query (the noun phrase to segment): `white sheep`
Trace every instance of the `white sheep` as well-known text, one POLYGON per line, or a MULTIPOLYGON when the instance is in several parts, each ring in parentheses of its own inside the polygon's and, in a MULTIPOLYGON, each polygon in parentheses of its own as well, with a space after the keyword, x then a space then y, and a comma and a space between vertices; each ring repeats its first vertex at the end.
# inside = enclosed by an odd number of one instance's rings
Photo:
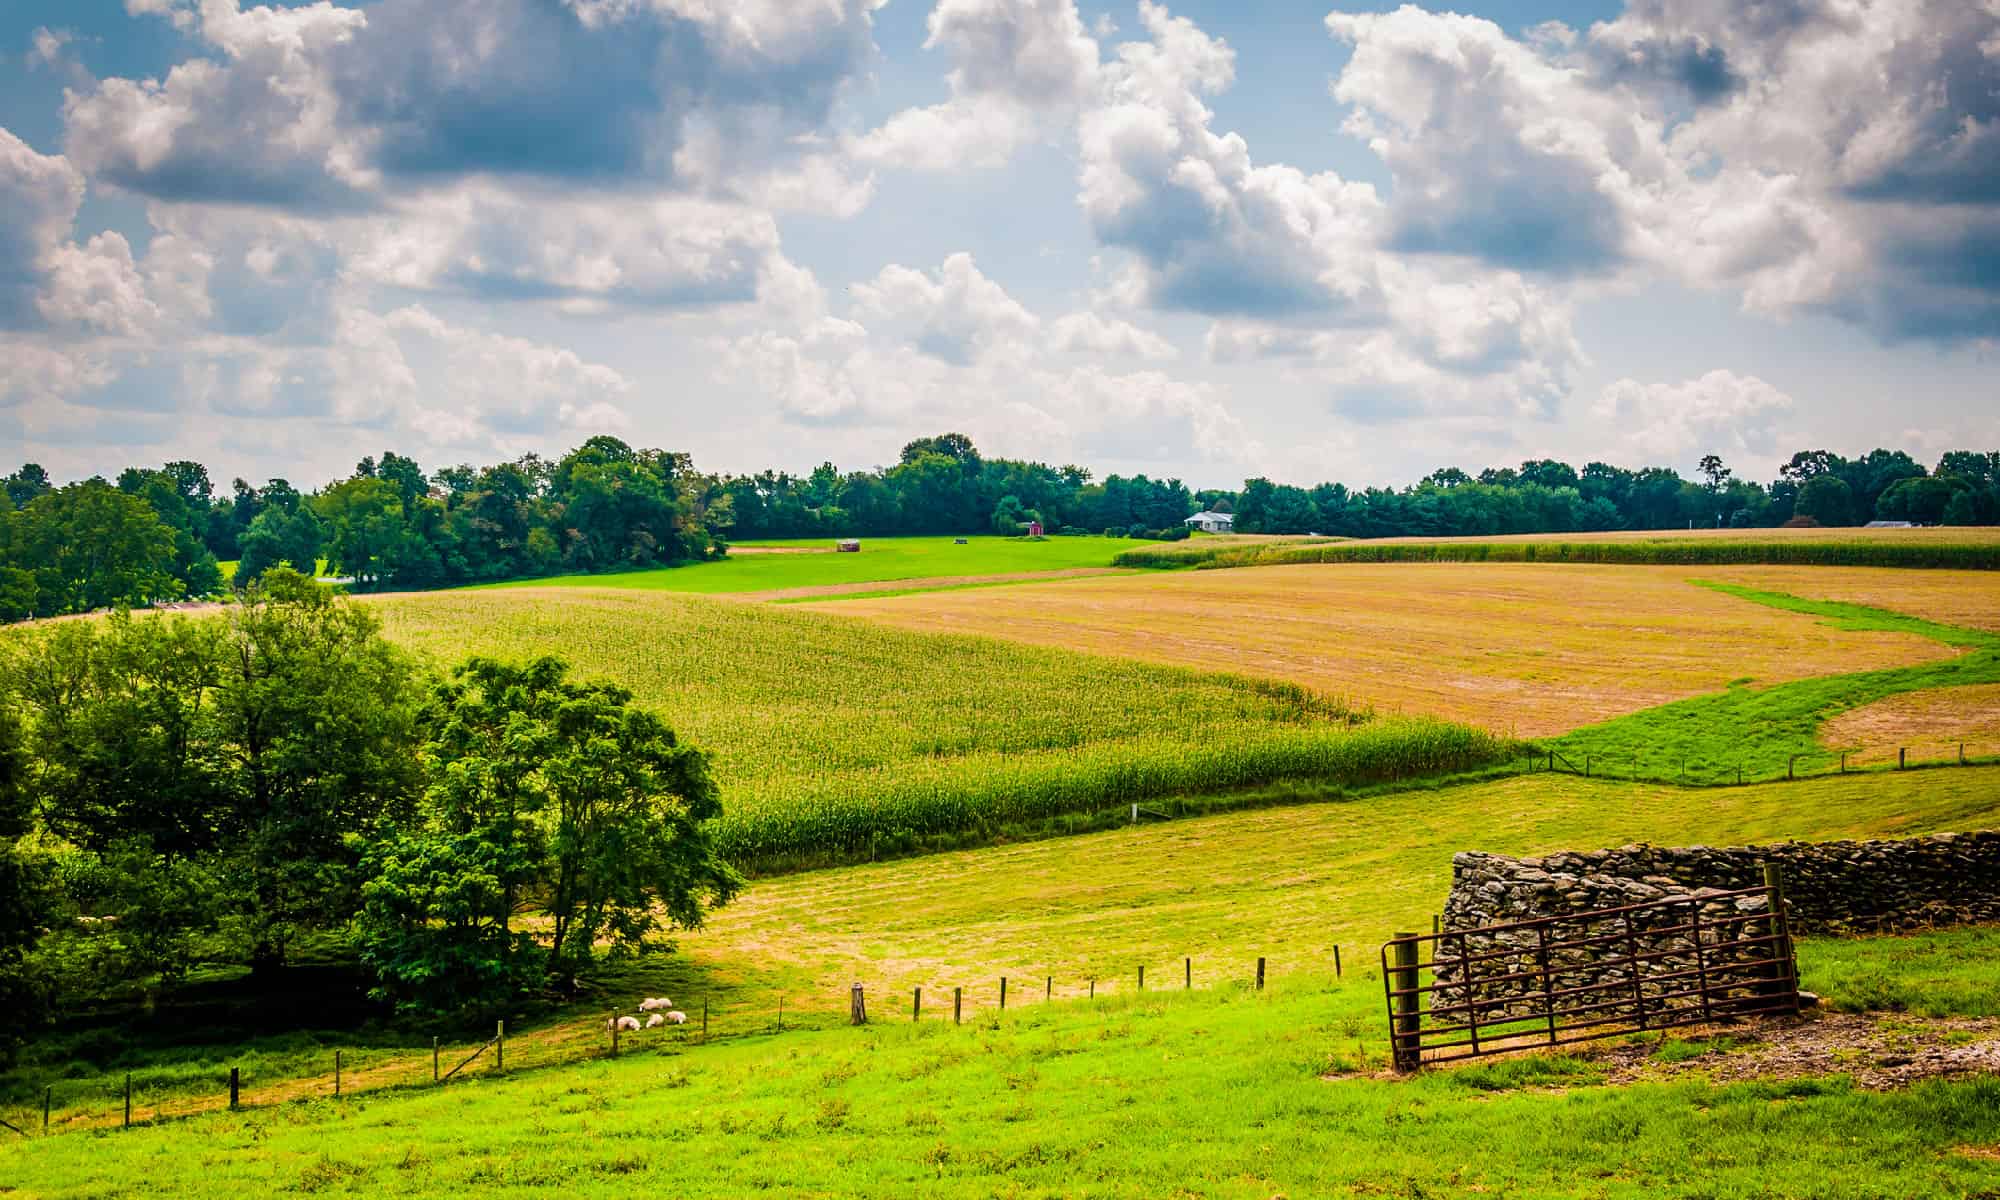
POLYGON ((642 1027, 637 1017, 627 1016, 618 1016, 607 1021, 607 1031, 617 1032, 624 1031, 637 1031, 642 1027))
POLYGON ((671 999, 664 997, 644 998, 638 1006, 640 1012, 648 1012, 668 1010, 672 1008, 671 999))
POLYGON ((655 1012, 646 1019, 645 1028, 650 1029, 664 1025, 666 1022, 664 1017, 660 1014, 655 1012))
POLYGON ((665 1013, 665 1018, 667 1022, 677 1025, 685 1024, 688 1020, 686 1013, 676 1010, 672 1010, 665 1013))

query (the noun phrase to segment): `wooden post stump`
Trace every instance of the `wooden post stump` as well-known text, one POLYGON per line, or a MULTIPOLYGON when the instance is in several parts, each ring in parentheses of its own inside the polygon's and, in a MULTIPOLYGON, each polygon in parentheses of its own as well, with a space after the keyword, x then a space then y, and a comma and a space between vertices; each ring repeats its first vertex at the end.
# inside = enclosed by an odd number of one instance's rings
POLYGON ((850 995, 850 1024, 857 1026, 867 1024, 865 1002, 863 985, 858 981, 852 984, 850 995))
POLYGON ((1392 964, 1389 983, 1395 1017, 1392 1045, 1395 1070, 1401 1071, 1415 1070, 1421 1063, 1419 1024, 1419 997, 1414 990, 1419 986, 1417 935, 1409 932, 1397 932, 1392 940, 1392 964))

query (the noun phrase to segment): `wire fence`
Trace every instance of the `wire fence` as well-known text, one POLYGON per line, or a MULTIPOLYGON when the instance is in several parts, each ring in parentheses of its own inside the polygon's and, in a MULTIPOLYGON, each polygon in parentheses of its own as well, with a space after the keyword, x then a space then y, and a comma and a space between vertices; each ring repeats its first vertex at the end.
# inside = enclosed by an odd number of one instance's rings
MULTIPOLYGON (((254 1062, 196 1076, 166 1067, 49 1083, 35 1100, 0 1106, 0 1138, 31 1137, 76 1131, 124 1128, 213 1113, 313 1101, 332 1101, 391 1090, 452 1087, 593 1061, 842 1026, 854 1022, 858 1003, 873 1024, 974 1025, 997 1019, 1006 1012, 1168 990, 1193 991, 1231 987, 1261 991, 1276 978, 1266 957, 1226 964, 1184 956, 1166 968, 1141 964, 1120 975, 1008 975, 977 982, 889 989, 849 984, 806 999, 779 994, 766 1003, 684 1001, 685 1022, 648 1027, 637 1005, 510 1032, 502 1021, 484 1041, 432 1039, 431 1046, 326 1048, 321 1069, 310 1073, 254 1062), (639 1030, 617 1028, 618 1017, 636 1018, 639 1030)), ((1340 947, 1333 946, 1333 978, 1343 978, 1340 947)))
POLYGON ((1535 746, 1520 760, 1528 773, 1556 773, 1618 781, 1701 786, 1724 786, 1803 781, 1850 774, 2000 765, 2000 742, 1951 739, 1928 739, 1840 749, 1818 749, 1776 758, 1720 762, 1662 751, 1587 751, 1535 746))

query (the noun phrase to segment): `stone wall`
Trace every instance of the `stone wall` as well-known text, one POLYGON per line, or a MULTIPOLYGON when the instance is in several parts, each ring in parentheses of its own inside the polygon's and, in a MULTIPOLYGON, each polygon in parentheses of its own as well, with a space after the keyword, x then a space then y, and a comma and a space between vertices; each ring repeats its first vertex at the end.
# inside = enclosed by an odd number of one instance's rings
POLYGON ((1460 928, 1620 906, 1698 893, 1703 889, 1732 890, 1761 886, 1763 863, 1776 861, 1783 869, 1788 921, 1793 933, 1861 932, 2000 920, 2000 830, 1896 840, 1780 843, 1762 846, 1661 848, 1644 845, 1525 858, 1466 851, 1453 857, 1453 885, 1442 917, 1446 928, 1460 928))
POLYGON ((1777 935, 1763 894, 1728 895, 1741 889, 1762 888, 1764 863, 1781 864, 1790 933, 1865 931, 2000 920, 2000 831, 1885 841, 1775 844, 1765 846, 1660 848, 1642 845, 1523 859, 1471 851, 1454 856, 1454 883, 1442 916, 1445 935, 1431 949, 1437 1020, 1459 1023, 1471 1018, 1504 1038, 1508 1022, 1533 1022, 1553 1008, 1585 1007, 1560 1023, 1611 1019, 1664 1024, 1714 1011, 1757 1012, 1791 1000, 1783 969, 1771 963, 1777 935), (1554 923, 1452 937, 1451 931, 1552 917, 1554 923), (1661 901, 1678 902, 1602 918, 1580 914, 1661 901))

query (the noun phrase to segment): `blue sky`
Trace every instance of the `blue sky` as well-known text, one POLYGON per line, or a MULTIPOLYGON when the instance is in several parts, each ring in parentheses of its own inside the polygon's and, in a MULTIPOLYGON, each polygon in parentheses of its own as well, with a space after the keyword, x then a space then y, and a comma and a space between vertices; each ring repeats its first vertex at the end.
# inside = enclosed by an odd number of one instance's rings
POLYGON ((187 456, 216 473, 318 484, 387 447, 434 465, 561 451, 598 431, 691 453, 708 470, 873 466, 918 434, 958 428, 989 451, 1229 486, 1250 475, 1374 484, 1543 456, 1687 468, 1709 451, 1762 479, 1794 448, 2000 448, 2000 7, 1992 0, 1635 0, 1628 4, 1488 3, 1455 12, 1391 5, 1081 3, 1071 0, 339 0, 259 8, 230 0, 14 0, 0 19, 0 460, 34 459, 65 478, 187 456))

